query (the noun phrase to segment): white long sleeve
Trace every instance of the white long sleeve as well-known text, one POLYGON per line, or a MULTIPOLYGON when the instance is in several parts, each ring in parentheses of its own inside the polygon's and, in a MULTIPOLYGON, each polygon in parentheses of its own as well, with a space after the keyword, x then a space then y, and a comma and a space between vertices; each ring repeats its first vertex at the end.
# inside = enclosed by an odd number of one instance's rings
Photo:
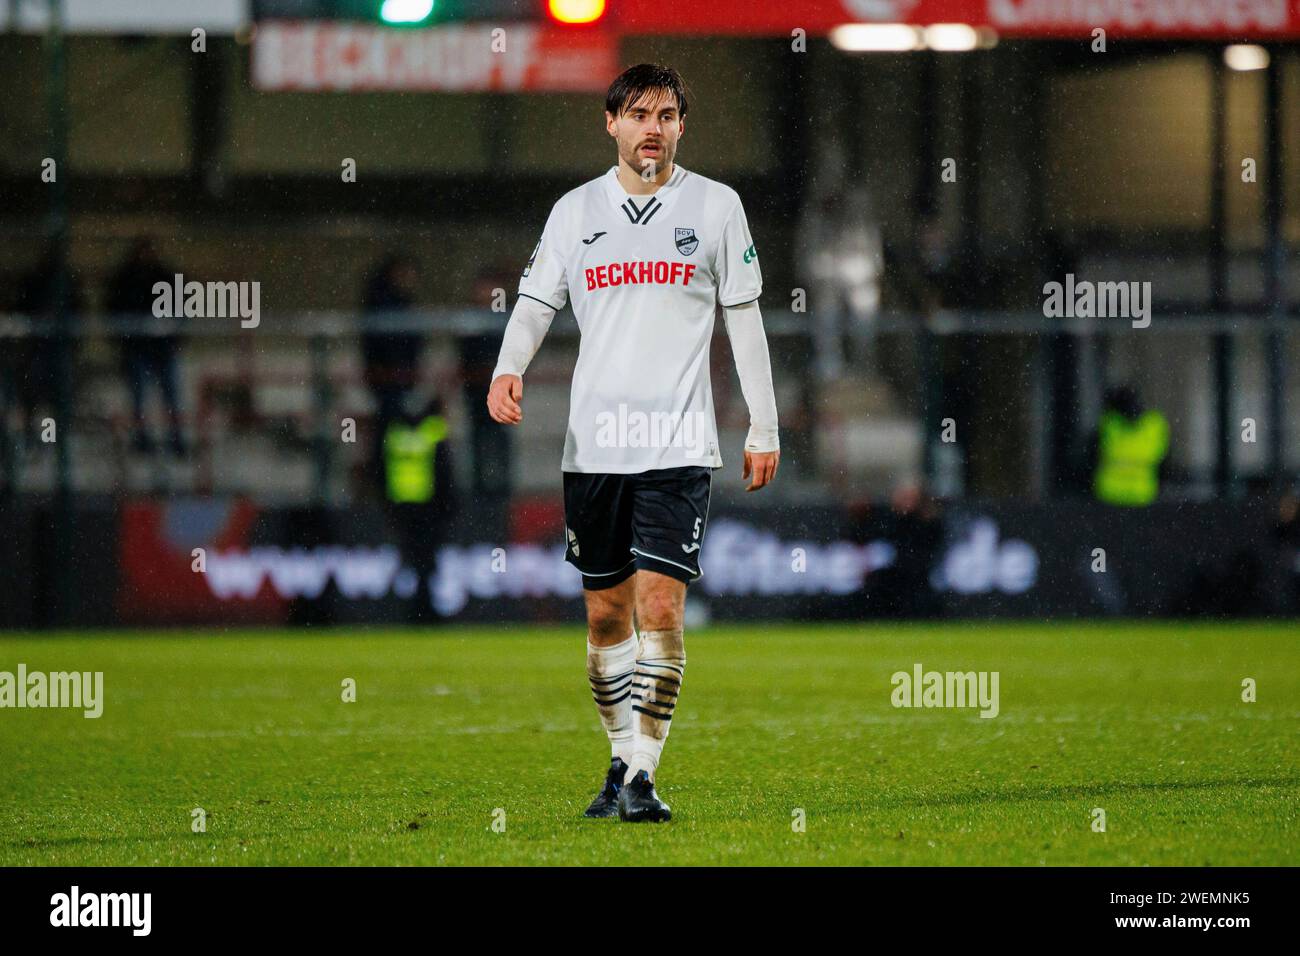
POLYGON ((750 452, 770 452, 779 450, 778 421, 768 347, 757 300, 723 309, 725 323, 730 340, 743 395, 750 413, 750 427, 744 448, 750 452))
POLYGON ((555 309, 544 303, 524 295, 519 295, 505 331, 496 366, 492 376, 493 380, 504 373, 522 376, 541 344, 556 313, 555 309))

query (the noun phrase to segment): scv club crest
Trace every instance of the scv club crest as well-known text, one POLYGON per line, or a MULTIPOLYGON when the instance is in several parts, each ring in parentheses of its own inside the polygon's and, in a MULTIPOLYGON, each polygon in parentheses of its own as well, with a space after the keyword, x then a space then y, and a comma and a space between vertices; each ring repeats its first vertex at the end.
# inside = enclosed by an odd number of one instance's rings
POLYGON ((683 228, 679 227, 675 229, 675 243, 678 250, 683 256, 689 256, 698 248, 699 241, 693 228, 683 228))

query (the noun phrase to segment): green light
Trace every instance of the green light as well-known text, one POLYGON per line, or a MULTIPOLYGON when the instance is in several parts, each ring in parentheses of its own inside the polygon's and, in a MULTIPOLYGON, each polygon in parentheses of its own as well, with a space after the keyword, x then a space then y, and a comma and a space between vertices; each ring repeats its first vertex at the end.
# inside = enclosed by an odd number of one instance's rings
POLYGON ((404 23, 408 24, 421 22, 432 13, 434 6, 434 0, 384 0, 380 13, 381 19, 387 23, 404 23))

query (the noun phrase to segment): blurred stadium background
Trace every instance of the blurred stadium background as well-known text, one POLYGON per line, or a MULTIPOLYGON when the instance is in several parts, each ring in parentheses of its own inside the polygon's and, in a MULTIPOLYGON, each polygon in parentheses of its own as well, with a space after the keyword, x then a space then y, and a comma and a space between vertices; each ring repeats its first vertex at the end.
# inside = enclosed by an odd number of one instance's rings
POLYGON ((691 593, 692 619, 1025 616, 1293 615, 1300 609, 1300 416, 1300 269, 1300 6, 1293 0, 1085 5, 1059 0, 803 0, 793 3, 505 0, 0 0, 1 99, 0 420, 0 627, 578 620, 579 579, 563 562, 559 459, 578 330, 566 310, 528 373, 526 427, 508 432, 487 422, 482 400, 518 278, 554 200, 614 162, 601 121, 605 86, 623 66, 649 59, 677 65, 694 90, 679 162, 740 191, 760 250, 783 438, 781 478, 755 501, 741 494, 739 453, 748 421, 720 324, 712 361, 726 467, 716 478, 703 580, 691 593), (193 281, 260 282, 260 321, 152 318, 152 281, 178 273, 193 281), (1098 493, 1109 454, 1098 432, 1108 409, 1135 428, 1141 410, 1168 424, 1168 446, 1138 452, 1155 492, 1098 493), (1151 282, 1151 321, 1045 315, 1045 282, 1151 282))

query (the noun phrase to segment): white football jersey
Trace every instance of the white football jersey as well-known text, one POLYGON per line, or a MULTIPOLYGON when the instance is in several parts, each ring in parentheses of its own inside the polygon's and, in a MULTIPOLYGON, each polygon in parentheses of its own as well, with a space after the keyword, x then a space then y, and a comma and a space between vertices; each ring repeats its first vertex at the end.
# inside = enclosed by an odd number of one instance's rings
POLYGON ((733 306, 759 299, 762 285, 758 259, 740 198, 732 188, 677 166, 669 180, 652 195, 630 196, 617 179, 617 167, 567 193, 555 205, 521 279, 518 292, 559 310, 570 300, 580 329, 580 349, 572 383, 569 420, 562 470, 586 473, 632 473, 691 465, 721 467, 710 381, 709 352, 717 305, 733 306))

